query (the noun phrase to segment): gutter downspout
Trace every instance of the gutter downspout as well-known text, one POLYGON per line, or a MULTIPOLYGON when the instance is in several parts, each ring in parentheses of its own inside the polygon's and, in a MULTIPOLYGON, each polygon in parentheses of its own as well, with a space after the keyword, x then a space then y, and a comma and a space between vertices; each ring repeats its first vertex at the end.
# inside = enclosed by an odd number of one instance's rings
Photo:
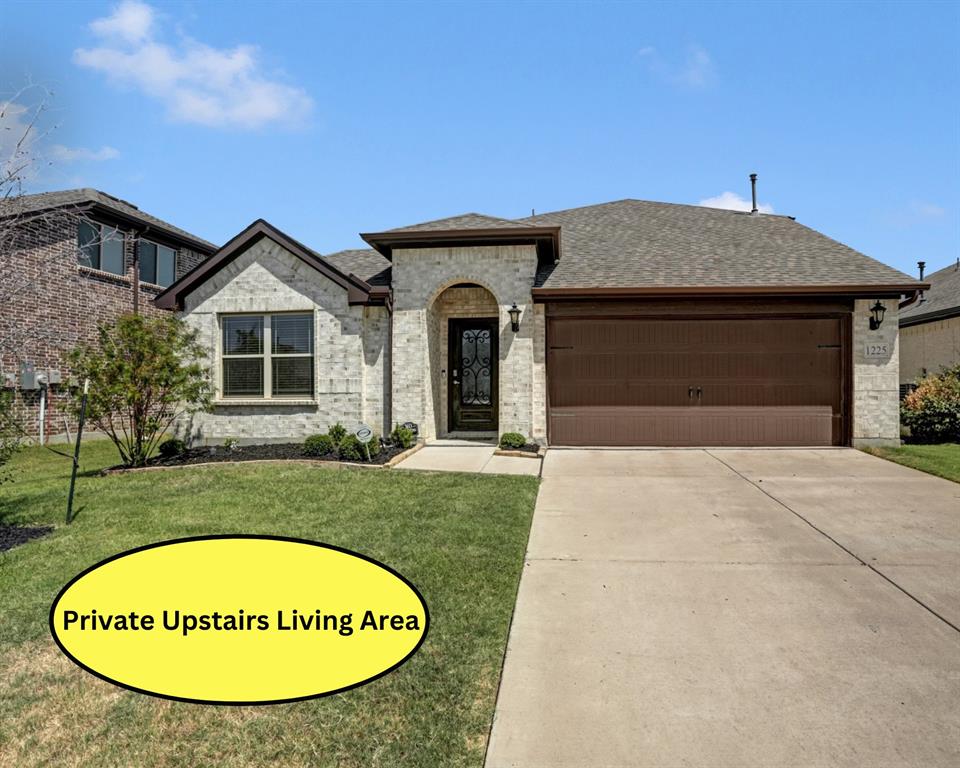
POLYGON ((903 309, 915 303, 919 299, 923 292, 920 290, 915 290, 908 299, 903 301, 898 304, 898 309, 902 310, 903 309))

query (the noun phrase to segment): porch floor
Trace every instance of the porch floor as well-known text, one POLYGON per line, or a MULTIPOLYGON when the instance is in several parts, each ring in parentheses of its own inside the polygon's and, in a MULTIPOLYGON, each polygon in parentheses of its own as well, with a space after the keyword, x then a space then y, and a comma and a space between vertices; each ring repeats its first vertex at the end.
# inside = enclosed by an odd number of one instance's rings
POLYGON ((431 441, 423 448, 395 466, 395 469, 470 472, 492 474, 539 475, 541 466, 541 459, 494 455, 495 441, 488 443, 462 439, 447 438, 431 441))

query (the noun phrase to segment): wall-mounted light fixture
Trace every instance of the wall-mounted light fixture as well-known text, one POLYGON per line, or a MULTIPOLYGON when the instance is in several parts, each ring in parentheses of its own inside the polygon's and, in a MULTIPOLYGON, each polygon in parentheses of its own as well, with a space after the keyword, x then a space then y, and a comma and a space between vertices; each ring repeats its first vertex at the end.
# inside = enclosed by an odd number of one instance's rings
POLYGON ((870 317, 869 326, 870 330, 878 330, 881 326, 883 321, 886 308, 878 299, 874 305, 870 310, 872 316, 870 317))
POLYGON ((513 332, 515 333, 519 331, 521 310, 516 305, 515 301, 512 306, 508 311, 511 321, 511 327, 513 332))

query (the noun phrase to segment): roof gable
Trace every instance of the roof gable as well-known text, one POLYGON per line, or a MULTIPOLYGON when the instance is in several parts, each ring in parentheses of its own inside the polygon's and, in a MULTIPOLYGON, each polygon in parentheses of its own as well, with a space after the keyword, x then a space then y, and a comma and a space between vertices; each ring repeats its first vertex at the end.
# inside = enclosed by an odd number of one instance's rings
POLYGON ((957 262, 925 277, 925 281, 931 286, 924 294, 922 300, 903 309, 899 315, 900 324, 907 326, 960 315, 960 259, 957 262))
POLYGON ((166 309, 183 309, 183 298, 263 238, 269 238, 311 267, 315 269, 348 292, 348 299, 351 304, 382 304, 388 302, 390 289, 383 287, 374 287, 355 275, 344 273, 334 264, 287 235, 262 219, 258 219, 232 239, 213 255, 172 284, 154 299, 156 306, 166 309))

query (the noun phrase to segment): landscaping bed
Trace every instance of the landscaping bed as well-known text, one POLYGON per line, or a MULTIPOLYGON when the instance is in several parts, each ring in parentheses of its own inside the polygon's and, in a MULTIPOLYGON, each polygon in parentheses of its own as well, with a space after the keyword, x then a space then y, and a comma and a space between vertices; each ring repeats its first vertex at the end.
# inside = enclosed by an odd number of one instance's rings
POLYGON ((9 525, 0 523, 0 552, 6 551, 32 540, 46 535, 53 530, 53 526, 42 526, 28 527, 13 525, 9 525))
MULTIPOLYGON (((147 467, 168 467, 223 462, 233 462, 275 460, 306 460, 322 462, 337 462, 346 461, 333 452, 318 456, 307 454, 303 443, 281 443, 230 447, 216 446, 191 448, 172 456, 156 456, 147 461, 147 467)), ((398 446, 384 447, 378 455, 374 456, 368 462, 365 456, 359 460, 350 459, 350 463, 381 465, 385 464, 405 450, 398 446)), ((119 465, 110 468, 111 471, 125 468, 119 465)))

